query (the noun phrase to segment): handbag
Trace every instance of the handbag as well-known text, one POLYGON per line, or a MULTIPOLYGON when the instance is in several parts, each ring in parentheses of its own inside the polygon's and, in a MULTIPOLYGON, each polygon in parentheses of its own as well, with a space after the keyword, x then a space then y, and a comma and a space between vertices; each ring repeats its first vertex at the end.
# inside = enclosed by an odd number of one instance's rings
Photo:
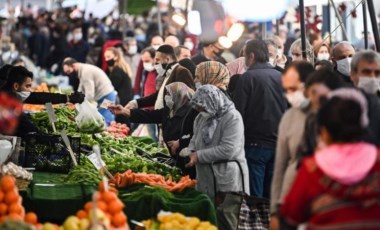
POLYGON ((240 162, 236 160, 224 160, 220 161, 212 162, 210 166, 213 175, 214 185, 215 202, 217 218, 218 228, 221 230, 232 230, 236 229, 241 230, 265 230, 269 229, 270 217, 270 204, 268 199, 260 198, 247 195, 244 183, 244 174, 240 162), (238 163, 243 188, 242 192, 217 192, 216 179, 213 165, 222 164, 222 163, 226 164, 232 162, 238 163))

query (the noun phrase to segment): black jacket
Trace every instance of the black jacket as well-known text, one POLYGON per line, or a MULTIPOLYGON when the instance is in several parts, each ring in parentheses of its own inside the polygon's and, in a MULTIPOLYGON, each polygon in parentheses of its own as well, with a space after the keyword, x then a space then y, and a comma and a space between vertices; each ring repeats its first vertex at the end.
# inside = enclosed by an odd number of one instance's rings
POLYGON ((195 169, 190 169, 185 168, 186 159, 178 157, 180 151, 188 146, 190 142, 191 138, 193 134, 193 124, 198 112, 192 109, 190 105, 186 105, 181 108, 175 115, 172 119, 169 116, 170 110, 166 107, 159 110, 151 110, 135 109, 131 111, 130 121, 134 123, 149 123, 162 124, 163 134, 163 138, 166 144, 170 141, 179 140, 180 145, 176 153, 170 153, 177 161, 177 166, 182 169, 185 174, 189 175, 193 178, 195 178, 195 169))
POLYGON ((23 103, 28 104, 35 104, 42 105, 49 102, 53 104, 58 104, 67 103, 68 101, 68 96, 64 94, 53 93, 37 92, 32 92, 30 95, 23 103))
POLYGON ((374 95, 369 95, 363 92, 367 100, 368 105, 368 109, 369 127, 364 140, 367 142, 372 143, 380 147, 380 115, 379 117, 380 111, 380 98, 374 95))
MULTIPOLYGON (((167 85, 168 85, 175 82, 181 82, 187 85, 190 89, 195 89, 195 85, 191 72, 185 68, 179 65, 175 67, 175 68, 172 72, 166 84, 167 85)), ((149 96, 143 98, 137 99, 137 103, 139 108, 144 108, 154 106, 156 101, 158 97, 159 91, 157 91, 157 92, 149 96)), ((166 90, 165 88, 164 95, 166 94, 166 90)))
POLYGON ((342 80, 346 83, 347 83, 347 86, 353 86, 353 83, 350 77, 350 76, 343 75, 343 74, 338 71, 337 70, 335 66, 334 71, 337 75, 341 77, 342 80))
POLYGON ((109 77, 116 91, 117 91, 120 102, 121 105, 124 106, 130 101, 133 99, 133 95, 131 79, 122 69, 118 67, 114 67, 110 73, 109 72, 109 77))
MULTIPOLYGON (((203 55, 203 51, 201 52, 196 55, 192 57, 191 58, 191 59, 195 65, 197 65, 204 62, 209 61, 210 61, 207 57, 203 55)), ((223 64, 225 64, 228 62, 222 57, 218 57, 216 61, 217 61, 223 64)))
POLYGON ((258 144, 263 147, 275 149, 276 144, 278 127, 283 114, 287 108, 287 101, 283 92, 281 80, 281 73, 276 70, 268 63, 256 63, 248 69, 248 71, 241 76, 236 87, 233 100, 237 109, 241 114, 243 118, 245 130, 245 141, 246 145, 254 144, 258 144))

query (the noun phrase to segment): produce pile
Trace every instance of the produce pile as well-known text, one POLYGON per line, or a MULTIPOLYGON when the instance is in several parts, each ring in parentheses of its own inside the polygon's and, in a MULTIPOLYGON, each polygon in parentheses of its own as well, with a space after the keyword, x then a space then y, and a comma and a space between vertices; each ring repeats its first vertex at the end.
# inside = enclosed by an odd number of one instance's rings
POLYGON ((31 181, 33 178, 33 174, 29 172, 20 166, 13 164, 15 163, 10 162, 2 167, 2 174, 4 175, 8 175, 15 176, 13 177, 31 181))
POLYGON ((164 212, 160 212, 157 216, 157 219, 152 219, 144 221, 143 220, 144 227, 145 225, 146 230, 170 230, 174 229, 193 230, 217 230, 217 227, 206 221, 205 222, 201 222, 198 218, 194 217, 187 217, 179 213, 164 212))
POLYGON ((109 127, 106 128, 106 132, 105 133, 109 135, 114 137, 115 138, 123 138, 127 137, 130 131, 130 129, 126 126, 128 125, 117 123, 114 121, 112 121, 109 127))
POLYGON ((192 180, 187 176, 182 177, 178 182, 173 181, 171 177, 166 180, 163 176, 155 174, 139 173, 134 173, 130 170, 128 170, 121 174, 117 173, 112 180, 117 188, 124 187, 134 184, 141 183, 147 184, 151 186, 158 186, 163 188, 171 192, 180 192, 189 187, 194 187, 196 182, 192 180))

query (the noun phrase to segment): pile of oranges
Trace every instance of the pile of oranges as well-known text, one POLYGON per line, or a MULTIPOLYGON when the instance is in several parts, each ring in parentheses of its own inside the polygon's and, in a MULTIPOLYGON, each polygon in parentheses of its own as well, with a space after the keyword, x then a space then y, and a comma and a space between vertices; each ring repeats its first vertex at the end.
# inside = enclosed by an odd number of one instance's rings
POLYGON ((7 220, 24 221, 32 225, 37 225, 38 223, 37 215, 32 212, 25 214, 25 210, 22 204, 22 197, 20 197, 16 184, 15 178, 11 176, 3 176, 0 180, 0 224, 7 220))
MULTIPOLYGON (((114 228, 122 228, 127 226, 127 217, 123 211, 124 205, 117 195, 117 191, 111 187, 108 191, 106 191, 102 182, 99 187, 99 190, 96 201, 96 207, 105 213, 106 217, 111 221, 111 226, 114 228)), ((79 219, 83 219, 88 218, 90 212, 93 208, 93 202, 90 201, 86 203, 83 210, 79 210, 76 215, 79 219)))

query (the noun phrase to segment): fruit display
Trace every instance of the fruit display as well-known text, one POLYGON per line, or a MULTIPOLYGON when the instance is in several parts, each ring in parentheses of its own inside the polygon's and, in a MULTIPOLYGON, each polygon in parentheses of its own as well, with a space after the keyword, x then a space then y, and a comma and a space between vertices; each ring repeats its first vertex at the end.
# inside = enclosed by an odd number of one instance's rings
POLYGON ((187 217, 179 213, 163 212, 162 211, 157 215, 157 219, 152 219, 143 221, 144 227, 145 225, 146 230, 172 230, 176 229, 187 230, 217 230, 217 227, 213 225, 209 222, 204 222, 195 217, 187 217))
POLYGON ((109 127, 106 128, 105 134, 111 136, 115 138, 122 138, 127 137, 130 131, 126 124, 117 123, 114 121, 112 121, 109 127))
MULTIPOLYGON (((107 229, 122 229, 124 230, 129 229, 127 222, 127 217, 123 211, 124 205, 122 201, 118 198, 116 190, 111 188, 107 190, 104 186, 104 183, 100 183, 99 187, 99 191, 94 194, 94 200, 90 201, 85 204, 84 209, 78 211, 75 217, 71 217, 73 223, 80 224, 84 220, 88 220, 90 224, 96 220, 103 226, 107 229)), ((64 230, 71 230, 70 228, 66 228, 64 223, 64 230)), ((88 228, 79 228, 79 230, 84 230, 88 228)))

